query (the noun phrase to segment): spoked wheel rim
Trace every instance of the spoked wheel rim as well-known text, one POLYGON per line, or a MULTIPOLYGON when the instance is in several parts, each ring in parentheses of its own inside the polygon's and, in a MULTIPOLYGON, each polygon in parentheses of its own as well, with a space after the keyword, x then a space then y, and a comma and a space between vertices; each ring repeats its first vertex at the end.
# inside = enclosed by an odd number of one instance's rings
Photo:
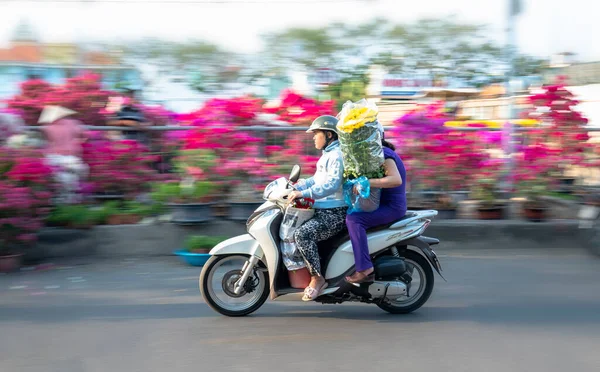
POLYGON ((241 276, 241 271, 248 258, 241 256, 231 256, 223 259, 216 263, 210 270, 206 278, 208 294, 216 305, 228 311, 235 312, 243 311, 252 307, 260 301, 266 285, 266 277, 262 270, 255 270, 248 278, 246 284, 239 295, 234 293, 234 285, 241 276))
POLYGON ((408 296, 399 296, 395 298, 387 298, 388 304, 392 306, 405 307, 410 306, 419 301, 426 291, 427 283, 427 279, 425 271, 418 263, 410 259, 404 259, 408 270, 412 277, 411 283, 407 285, 408 289, 408 296))

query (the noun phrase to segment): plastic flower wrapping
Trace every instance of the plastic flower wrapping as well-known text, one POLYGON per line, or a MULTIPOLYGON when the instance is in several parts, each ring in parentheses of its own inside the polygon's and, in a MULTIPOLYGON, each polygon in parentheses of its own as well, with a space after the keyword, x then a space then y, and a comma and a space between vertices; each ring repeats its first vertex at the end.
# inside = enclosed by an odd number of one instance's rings
POLYGON ((341 111, 338 116, 339 120, 337 127, 344 165, 344 177, 348 179, 354 179, 363 176, 370 178, 380 178, 384 175, 382 166, 384 161, 383 148, 382 150, 380 126, 377 120, 378 109, 375 104, 367 102, 365 98, 355 103, 348 101, 344 104, 341 111))
POLYGON ((363 99, 355 103, 347 100, 338 116, 339 120, 337 126, 344 167, 344 177, 348 180, 344 186, 345 199, 349 207, 348 213, 373 211, 378 208, 381 190, 376 188, 370 189, 368 185, 368 178, 380 178, 384 176, 383 164, 384 160, 381 132, 381 127, 377 120, 378 109, 376 105, 363 99), (365 191, 357 195, 353 194, 354 185, 359 185, 365 191))

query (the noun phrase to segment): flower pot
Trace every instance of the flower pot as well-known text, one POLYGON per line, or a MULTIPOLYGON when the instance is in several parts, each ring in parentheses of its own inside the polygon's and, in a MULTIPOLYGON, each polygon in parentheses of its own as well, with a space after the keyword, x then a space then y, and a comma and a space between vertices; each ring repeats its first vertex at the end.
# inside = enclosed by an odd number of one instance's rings
POLYGON ((171 222, 182 225, 187 225, 198 224, 213 221, 215 218, 212 209, 213 203, 171 203, 167 205, 170 207, 172 214, 171 222))
POLYGON ((524 217, 525 216, 527 220, 534 222, 541 222, 545 221, 547 216, 546 217, 547 208, 543 207, 527 206, 523 206, 524 217))
POLYGON ((9 273, 18 271, 21 267, 22 263, 22 254, 15 254, 11 255, 0 256, 0 273, 9 273))
POLYGON ((432 208, 438 211, 438 215, 435 217, 438 219, 456 219, 457 211, 456 209, 440 209, 432 208))
POLYGON ((262 201, 258 201, 254 202, 229 202, 229 214, 227 219, 234 221, 246 221, 253 212, 260 206, 265 202, 262 201))
POLYGON ((503 219, 504 217, 504 213, 505 207, 503 206, 486 206, 484 207, 479 207, 477 208, 478 218, 484 220, 494 220, 503 219))
POLYGON ((191 252, 184 250, 178 250, 172 253, 182 258, 183 261, 188 264, 194 266, 203 266, 207 262, 211 255, 207 253, 199 253, 191 252))
POLYGON ((571 194, 573 193, 574 185, 576 180, 577 179, 568 177, 564 177, 559 180, 559 184, 557 190, 555 191, 561 194, 571 194))
POLYGON ((134 214, 126 214, 122 216, 122 220, 123 224, 136 224, 142 220, 141 216, 134 214))
POLYGON ((561 185, 568 186, 573 186, 575 182, 576 178, 572 177, 564 177, 560 179, 560 181, 561 185))
POLYGON ((122 215, 120 215, 116 214, 118 215, 112 215, 108 216, 106 221, 108 225, 119 225, 124 224, 124 216, 122 215))
POLYGON ((219 204, 214 204, 212 207, 212 212, 214 217, 224 218, 228 217, 229 213, 229 206, 228 204, 218 203, 219 204))

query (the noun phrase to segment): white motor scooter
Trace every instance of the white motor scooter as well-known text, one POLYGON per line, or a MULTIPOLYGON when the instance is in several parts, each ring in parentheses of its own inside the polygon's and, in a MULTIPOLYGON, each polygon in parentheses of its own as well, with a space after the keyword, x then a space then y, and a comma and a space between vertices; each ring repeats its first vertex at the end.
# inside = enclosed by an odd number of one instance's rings
MULTIPOLYGON (((405 217, 393 223, 367 230, 369 250, 373 260, 375 277, 373 282, 354 284, 347 283, 344 278, 354 272, 354 259, 351 242, 346 231, 328 240, 319 243, 322 270, 329 285, 315 301, 322 303, 340 303, 348 301, 372 303, 391 313, 409 313, 421 307, 428 299, 434 287, 433 268, 440 274, 441 266, 431 246, 439 243, 439 240, 420 236, 438 213, 434 210, 407 212, 405 217)), ((270 295, 271 299, 302 300, 303 289, 291 288, 287 269, 283 263, 280 245, 279 231, 287 202, 287 196, 300 175, 300 166, 294 165, 289 181, 282 177, 272 182, 265 188, 263 197, 266 201, 247 220, 248 233, 223 241, 210 251, 211 257, 202 269, 199 280, 200 290, 207 304, 219 313, 229 316, 242 316, 250 314, 260 308, 270 295)))

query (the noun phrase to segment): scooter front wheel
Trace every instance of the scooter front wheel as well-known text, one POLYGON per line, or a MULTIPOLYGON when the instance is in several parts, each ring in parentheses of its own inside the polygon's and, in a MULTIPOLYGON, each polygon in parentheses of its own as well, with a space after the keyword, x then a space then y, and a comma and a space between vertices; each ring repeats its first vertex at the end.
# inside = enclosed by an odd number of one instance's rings
POLYGON ((204 266, 199 278, 199 285, 201 293, 204 299, 209 306, 216 311, 224 315, 234 317, 244 316, 250 314, 260 308, 269 296, 269 279, 268 272, 262 268, 256 267, 248 278, 244 286, 239 294, 235 294, 234 287, 235 283, 240 279, 244 265, 248 262, 249 257, 244 255, 225 255, 211 257, 204 266))

